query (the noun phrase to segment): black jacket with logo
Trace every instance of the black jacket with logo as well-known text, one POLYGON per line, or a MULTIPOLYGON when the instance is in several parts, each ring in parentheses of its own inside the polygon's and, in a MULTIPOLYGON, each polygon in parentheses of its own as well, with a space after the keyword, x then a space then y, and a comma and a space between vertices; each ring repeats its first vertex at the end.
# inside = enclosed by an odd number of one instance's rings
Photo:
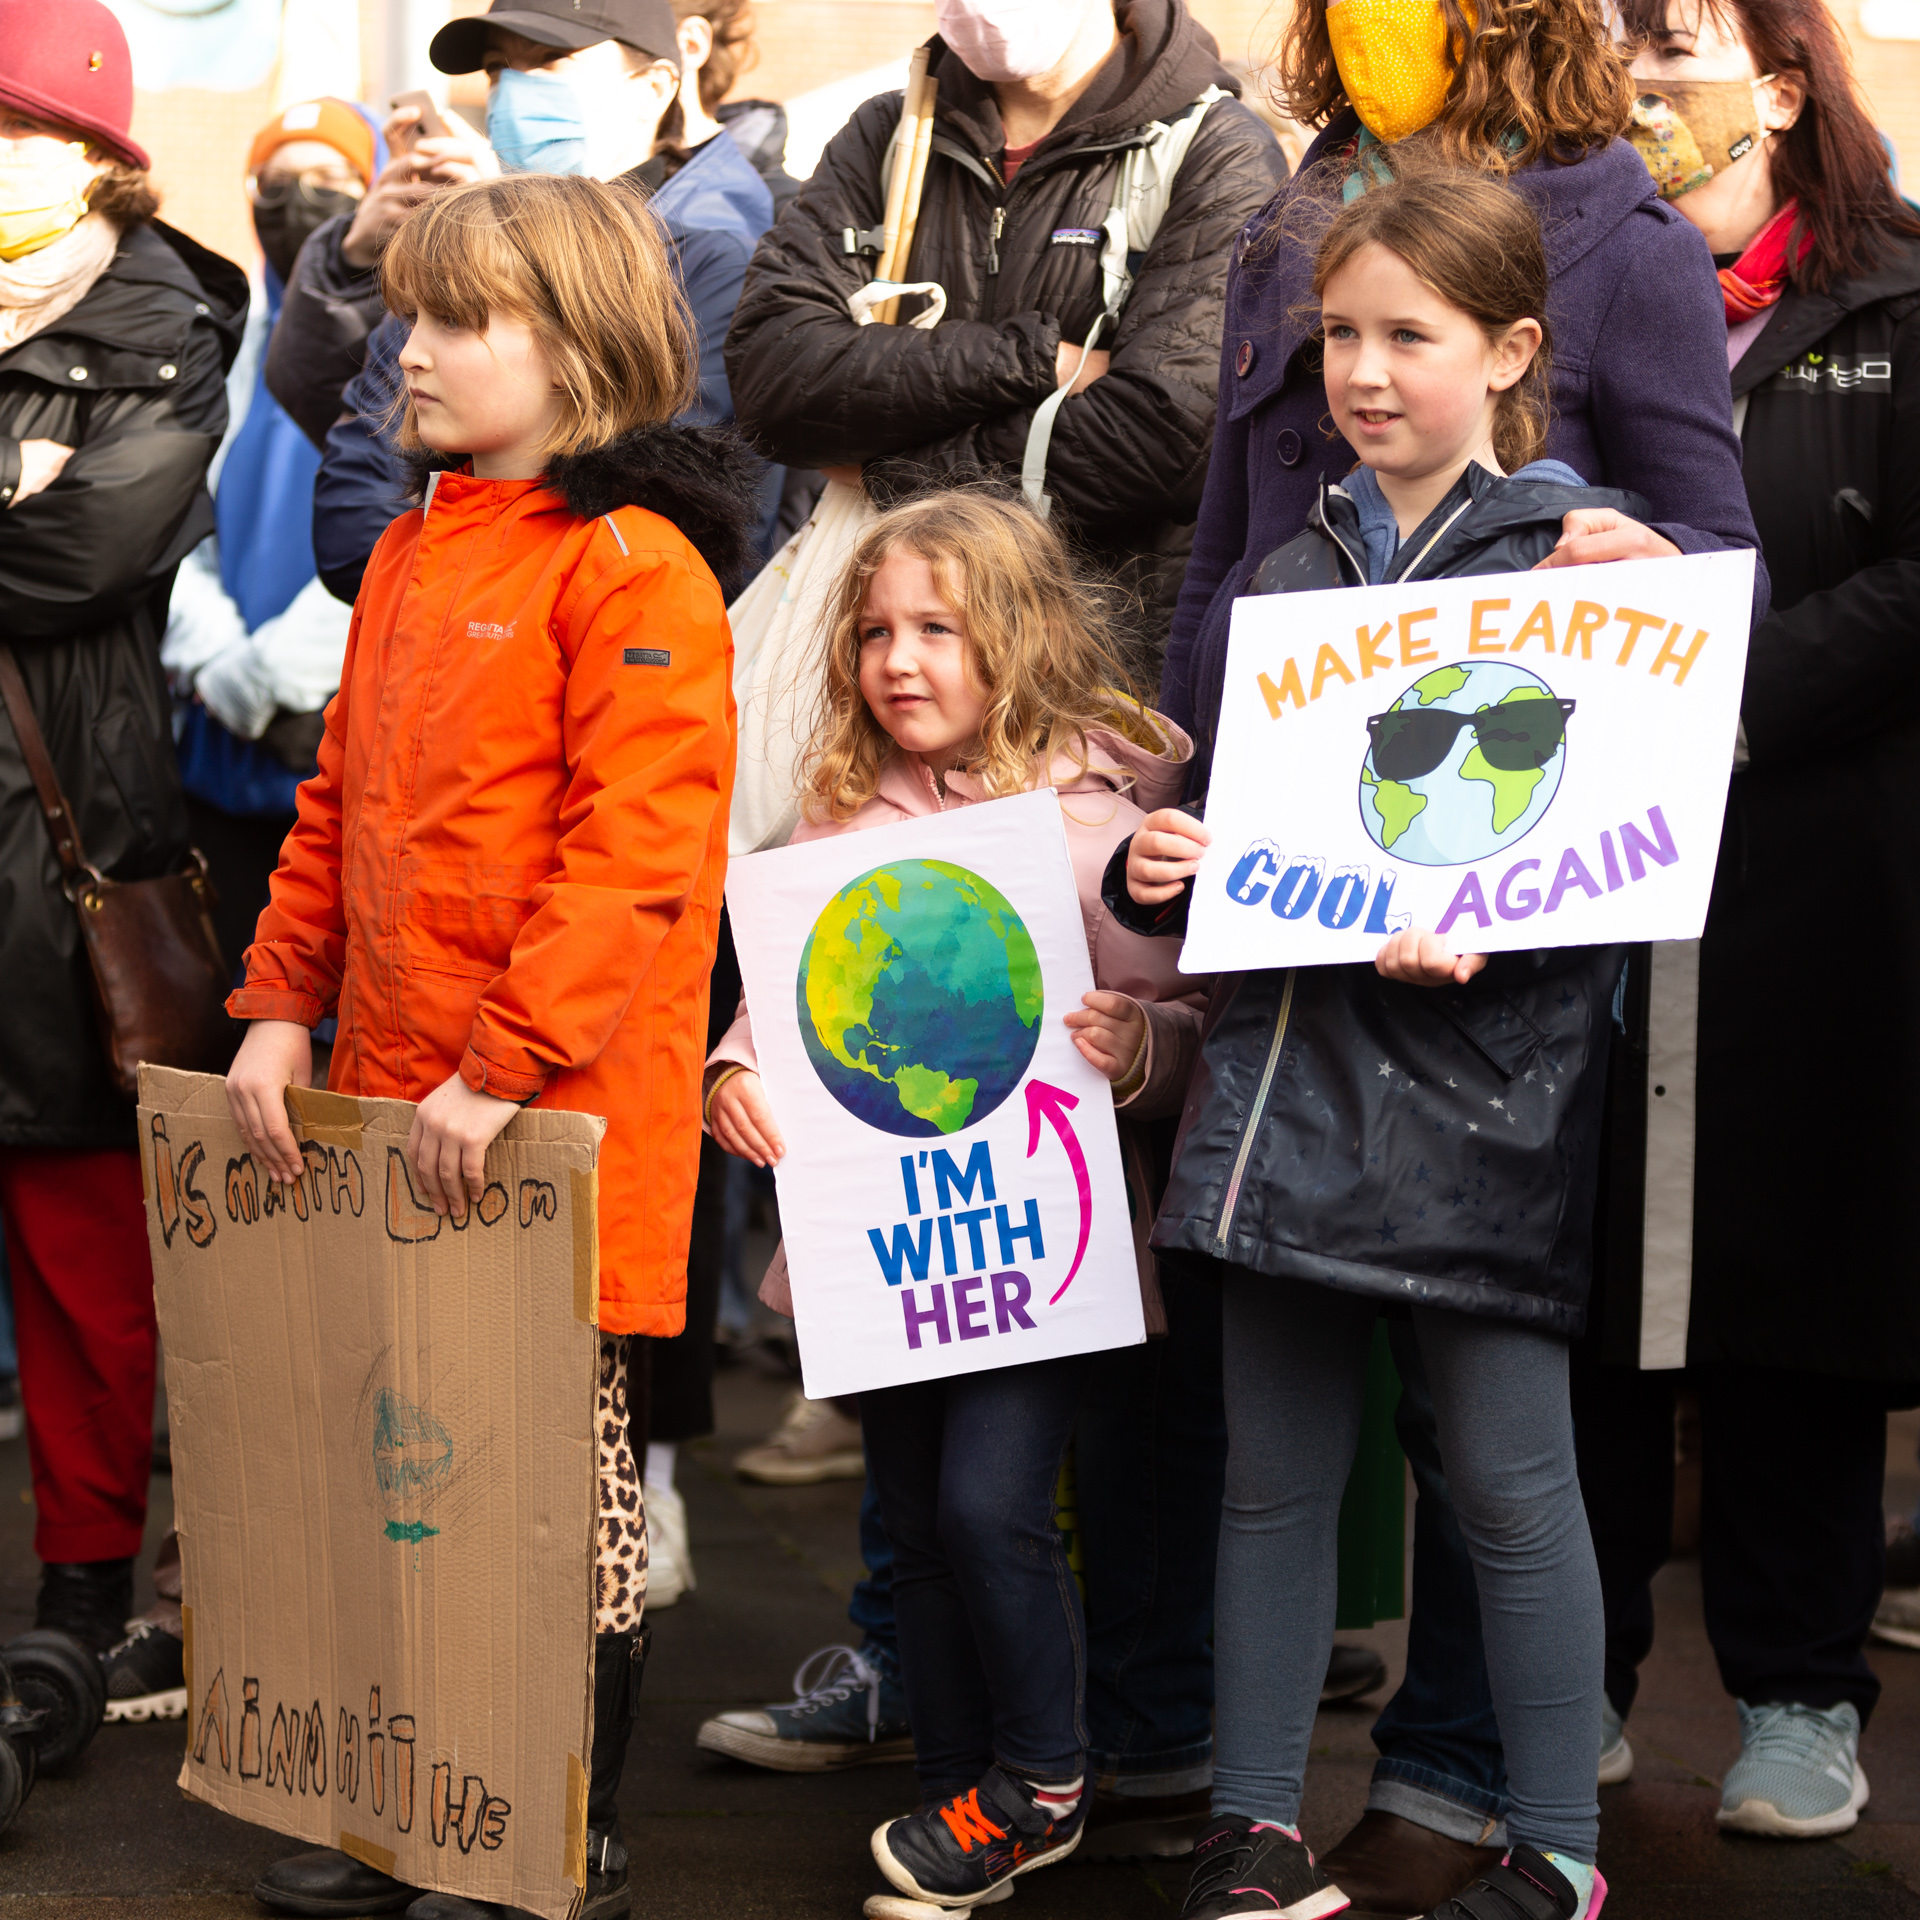
MULTIPOLYGON (((1141 144, 1148 123, 1176 115, 1212 85, 1238 91, 1209 36, 1178 0, 1118 0, 1122 43, 1063 121, 1005 186, 998 165, 1005 138, 993 93, 936 39, 930 69, 939 84, 936 128, 906 281, 938 281, 949 296, 944 319, 932 332, 852 322, 846 300, 872 278, 876 260, 859 245, 884 219, 881 164, 902 110, 898 92, 869 99, 831 142, 803 192, 760 243, 728 338, 727 364, 739 425, 770 458, 799 467, 863 463, 875 494, 899 491, 932 476, 990 474, 1017 479, 1034 408, 1055 390, 1058 346, 1083 341, 1103 304, 1097 240, 1124 153, 1141 144)), ((1110 372, 1060 409, 1051 443, 1046 484, 1068 526, 1142 597, 1150 685, 1184 569, 1212 442, 1227 261, 1237 232, 1285 178, 1285 161, 1270 131, 1234 99, 1211 107, 1181 168, 1167 213, 1112 337, 1110 372)))
MULTIPOLYGON (((1741 709, 1751 764, 1735 773, 1700 962, 1691 1360, 1801 1369, 1905 1385, 1904 1398, 1920 1397, 1920 1265, 1902 1200, 1920 1160, 1920 998, 1913 972, 1920 941, 1920 259, 1920 242, 1894 240, 1874 270, 1818 296, 1789 290, 1732 373, 1749 497, 1773 585, 1773 609, 1754 631, 1741 709)), ((1644 1026, 1631 1021, 1619 1069, 1622 1177, 1607 1209, 1607 1351, 1629 1358, 1634 1345, 1640 1191, 1631 1176, 1636 1127, 1645 1130, 1644 1026)))
MULTIPOLYGON (((128 230, 108 268, 66 316, 0 355, 0 487, 18 477, 19 441, 47 437, 76 449, 53 486, 0 512, 0 637, 13 646, 52 759, 93 865, 114 879, 146 878, 177 870, 190 845, 159 650, 175 568, 214 525, 203 477, 228 422, 224 375, 236 352, 249 296, 242 273, 185 236, 154 222, 128 230)), ((0 718, 0 1144, 69 1148, 133 1145, 134 1111, 111 1082, 94 1021, 88 966, 74 907, 62 892, 60 866, 13 728, 0 718)))
MULTIPOLYGON (((1385 981, 1369 963, 1221 974, 1214 990, 1153 1244, 1386 1300, 1512 1319, 1570 1336, 1584 1325, 1607 1055, 1624 948, 1571 947, 1495 955, 1468 986, 1427 989, 1385 981)), ((1419 580, 1513 571, 1545 556, 1572 507, 1610 505, 1639 516, 1645 505, 1632 494, 1497 477, 1475 466, 1402 546, 1393 579, 1419 580)), ((1267 558, 1258 573, 1267 592, 1354 585, 1365 577, 1356 507, 1341 490, 1323 487, 1306 532, 1267 558)), ((1189 893, 1159 910, 1134 903, 1126 889, 1124 844, 1106 872, 1103 898, 1122 924, 1144 933, 1183 934, 1189 893)), ((1211 760, 1213 715, 1195 749, 1211 760)))

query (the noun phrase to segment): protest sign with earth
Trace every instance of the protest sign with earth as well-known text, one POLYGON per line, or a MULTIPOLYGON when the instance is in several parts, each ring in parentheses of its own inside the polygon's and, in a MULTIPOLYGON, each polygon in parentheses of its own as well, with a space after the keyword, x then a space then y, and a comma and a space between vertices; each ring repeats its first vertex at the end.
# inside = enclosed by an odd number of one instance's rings
POLYGON ((1725 552, 1597 567, 1244 598, 1236 603, 1206 818, 1212 841, 1196 878, 1182 967, 1195 973, 1370 960, 1389 935, 1410 926, 1436 931, 1464 952, 1697 937, 1705 921, 1735 740, 1751 609, 1752 553, 1725 552))
POLYGON ((776 1170, 806 1394, 823 1397, 1142 1341, 1145 1332, 1109 1083, 1075 1049, 1062 1020, 1094 983, 1056 795, 1045 790, 880 829, 822 839, 732 862, 728 896, 762 1076, 788 1151, 776 1170))

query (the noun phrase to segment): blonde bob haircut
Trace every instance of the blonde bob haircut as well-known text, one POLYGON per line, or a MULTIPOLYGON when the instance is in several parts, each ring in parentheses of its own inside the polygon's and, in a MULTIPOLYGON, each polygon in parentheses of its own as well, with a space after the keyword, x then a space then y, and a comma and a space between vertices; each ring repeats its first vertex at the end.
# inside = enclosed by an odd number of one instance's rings
POLYGON ((1155 748, 1166 744, 1136 695, 1115 644, 1110 596, 1079 573, 1061 536, 1023 503, 975 487, 927 495, 886 511, 862 534, 828 614, 820 707, 803 767, 804 804, 811 820, 846 821, 872 796, 894 743, 868 706, 859 686, 865 605, 871 580, 890 554, 903 550, 927 560, 945 603, 964 619, 970 674, 988 709, 977 741, 968 748, 963 765, 993 798, 1049 783, 1048 767, 1063 754, 1087 770, 1087 730, 1104 725, 1155 748))
MULTIPOLYGON (((401 226, 386 250, 381 269, 383 295, 390 310, 410 320, 424 312, 443 325, 483 332, 497 315, 527 324, 548 359, 562 397, 559 419, 541 451, 549 457, 588 451, 640 426, 666 422, 690 404, 696 389, 692 327, 670 263, 662 229, 638 192, 577 176, 522 174, 472 183, 435 196, 401 226)), ((421 449, 414 408, 406 406, 399 441, 408 450, 421 449)))

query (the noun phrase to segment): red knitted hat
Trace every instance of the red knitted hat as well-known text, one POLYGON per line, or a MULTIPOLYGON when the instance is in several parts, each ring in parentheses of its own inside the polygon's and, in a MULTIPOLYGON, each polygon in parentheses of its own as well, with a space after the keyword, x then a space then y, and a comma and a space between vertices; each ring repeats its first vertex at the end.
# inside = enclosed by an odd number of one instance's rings
POLYGON ((138 168, 150 167, 149 155, 129 137, 134 91, 131 57, 125 34, 114 14, 99 0, 0 0, 0 101, 30 116, 73 128, 138 168))

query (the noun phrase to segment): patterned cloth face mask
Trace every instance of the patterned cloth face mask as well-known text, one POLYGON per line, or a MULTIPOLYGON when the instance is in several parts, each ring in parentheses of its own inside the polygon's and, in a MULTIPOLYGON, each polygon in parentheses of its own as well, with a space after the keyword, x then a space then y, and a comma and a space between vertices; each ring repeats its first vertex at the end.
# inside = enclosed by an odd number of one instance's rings
POLYGON ((1754 91, 1776 77, 1770 73, 1751 80, 1634 82, 1639 90, 1626 137, 1640 153, 1662 199, 1673 201, 1695 190, 1753 150, 1764 136, 1754 91))
MULTIPOLYGON (((1366 129, 1389 145, 1420 131, 1439 116, 1455 76, 1449 53, 1447 21, 1438 0, 1333 0, 1326 12, 1327 31, 1343 90, 1366 129)), ((1470 26, 1478 26, 1475 7, 1461 0, 1461 8, 1470 26)))

